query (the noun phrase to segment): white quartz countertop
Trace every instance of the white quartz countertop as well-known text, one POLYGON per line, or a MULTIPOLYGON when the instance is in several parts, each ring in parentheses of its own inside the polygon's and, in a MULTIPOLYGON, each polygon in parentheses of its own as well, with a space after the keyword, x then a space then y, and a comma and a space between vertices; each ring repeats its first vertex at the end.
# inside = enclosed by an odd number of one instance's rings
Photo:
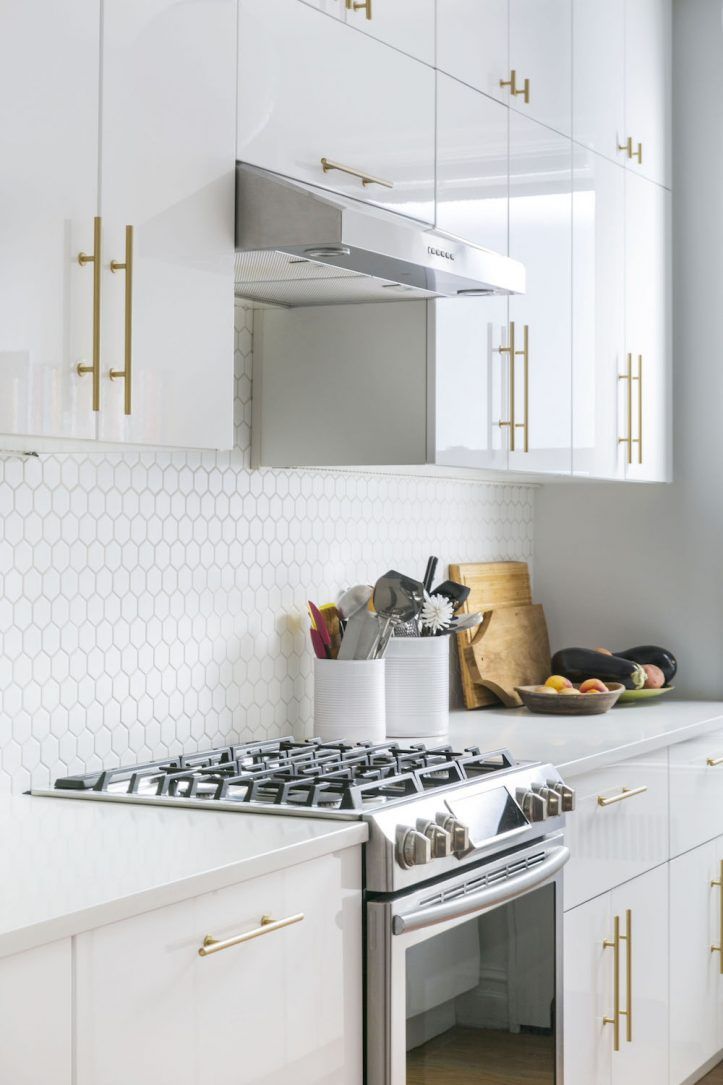
MULTIPOLYGON (((673 694, 642 703, 617 706, 605 715, 589 716, 533 715, 526 709, 491 708, 468 711, 458 710, 451 713, 448 740, 457 749, 474 744, 487 751, 505 746, 516 758, 551 762, 564 774, 570 776, 650 752, 723 727, 723 702, 675 700, 673 694)), ((431 746, 445 739, 419 739, 431 746)))
POLYGON ((362 822, 178 808, 172 809, 130 804, 21 795, 0 800, 0 957, 271 872, 348 847, 364 843, 368 829, 362 822))

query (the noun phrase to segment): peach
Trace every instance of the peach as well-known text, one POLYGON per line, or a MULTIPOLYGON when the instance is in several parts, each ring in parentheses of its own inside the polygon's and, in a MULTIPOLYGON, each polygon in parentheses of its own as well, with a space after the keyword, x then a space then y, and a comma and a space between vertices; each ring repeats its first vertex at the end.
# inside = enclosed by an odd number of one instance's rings
POLYGON ((595 678, 591 678, 580 684, 580 693, 586 693, 593 692, 604 693, 608 692, 608 690, 604 683, 599 679, 595 678))
POLYGON ((536 692, 543 694, 547 694, 556 695, 558 691, 550 686, 544 685, 538 687, 536 692))
POLYGON ((580 692, 573 687, 567 687, 559 690, 559 695, 576 695, 580 692))
POLYGON ((603 647, 596 647, 594 650, 599 653, 604 654, 610 656, 614 654, 611 651, 603 647))
POLYGON ((566 678, 559 675, 553 675, 548 677, 545 683, 545 686, 549 687, 558 692, 566 688, 570 688, 573 684, 566 678))

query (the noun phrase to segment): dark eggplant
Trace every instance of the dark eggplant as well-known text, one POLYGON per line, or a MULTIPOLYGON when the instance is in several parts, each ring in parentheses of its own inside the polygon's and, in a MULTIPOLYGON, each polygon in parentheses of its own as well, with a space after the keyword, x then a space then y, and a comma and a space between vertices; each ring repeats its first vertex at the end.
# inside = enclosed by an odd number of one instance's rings
POLYGON ((642 689, 646 680, 646 674, 639 662, 626 659, 616 655, 610 655, 586 648, 573 647, 558 651, 553 657, 551 663, 552 673, 564 676, 574 683, 580 683, 590 678, 597 678, 605 682, 620 682, 628 689, 642 689))
POLYGON ((616 656, 633 661, 641 665, 652 664, 660 668, 665 678, 666 685, 670 685, 677 672, 677 661, 674 655, 668 650, 659 646, 651 645, 643 645, 614 653, 616 656))

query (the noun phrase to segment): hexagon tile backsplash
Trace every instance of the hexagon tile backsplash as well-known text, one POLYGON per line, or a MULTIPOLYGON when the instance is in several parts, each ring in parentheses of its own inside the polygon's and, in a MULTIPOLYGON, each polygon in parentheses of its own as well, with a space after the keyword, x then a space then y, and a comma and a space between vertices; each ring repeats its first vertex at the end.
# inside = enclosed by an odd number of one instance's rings
POLYGON ((311 732, 312 662, 305 612, 306 600, 328 601, 342 585, 373 578, 391 566, 421 575, 429 552, 448 560, 529 559, 532 553, 533 487, 377 474, 249 469, 252 311, 236 310, 236 449, 230 453, 50 455, 28 461, 0 460, 0 792, 21 791, 62 774, 239 740, 311 732))

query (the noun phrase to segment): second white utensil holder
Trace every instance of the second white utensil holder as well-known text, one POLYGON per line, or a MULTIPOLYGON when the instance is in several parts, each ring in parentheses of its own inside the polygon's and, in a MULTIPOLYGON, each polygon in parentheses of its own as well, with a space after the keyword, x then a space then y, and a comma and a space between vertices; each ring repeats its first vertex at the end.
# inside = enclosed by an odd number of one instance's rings
POLYGON ((428 737, 446 735, 449 724, 449 635, 425 637, 391 637, 386 653, 386 725, 388 737, 428 737))
POLYGON ((314 736, 326 741, 362 741, 383 742, 386 736, 385 717, 385 660, 329 660, 316 658, 314 662, 314 736))

